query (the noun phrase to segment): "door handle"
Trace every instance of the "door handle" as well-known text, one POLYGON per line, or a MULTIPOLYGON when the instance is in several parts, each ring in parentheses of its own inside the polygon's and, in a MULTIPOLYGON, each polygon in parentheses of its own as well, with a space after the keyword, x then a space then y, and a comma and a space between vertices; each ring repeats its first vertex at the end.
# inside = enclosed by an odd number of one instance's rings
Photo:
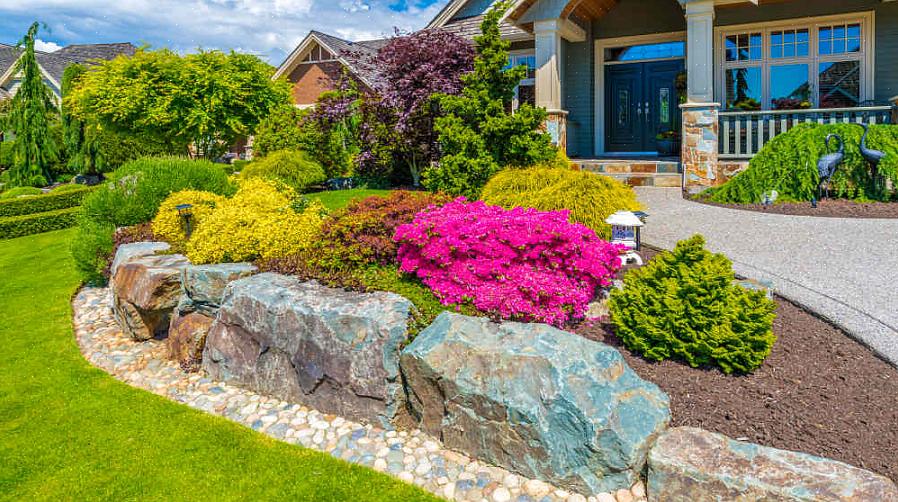
POLYGON ((649 102, 645 102, 645 114, 647 118, 650 114, 650 104, 649 102))

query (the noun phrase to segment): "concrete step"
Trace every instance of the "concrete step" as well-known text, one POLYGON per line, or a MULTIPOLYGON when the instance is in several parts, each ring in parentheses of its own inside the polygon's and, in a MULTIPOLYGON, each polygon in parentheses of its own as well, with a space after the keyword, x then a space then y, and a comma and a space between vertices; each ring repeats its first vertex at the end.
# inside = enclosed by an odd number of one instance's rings
POLYGON ((678 188, 682 186, 682 174, 675 173, 595 173, 611 177, 630 186, 674 187, 678 188))

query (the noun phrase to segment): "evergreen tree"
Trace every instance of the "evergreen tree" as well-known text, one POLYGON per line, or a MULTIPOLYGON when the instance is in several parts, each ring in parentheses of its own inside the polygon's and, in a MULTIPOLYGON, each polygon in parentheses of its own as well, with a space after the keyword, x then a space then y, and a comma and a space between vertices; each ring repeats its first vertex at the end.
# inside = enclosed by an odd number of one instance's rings
POLYGON ((493 174, 506 167, 525 167, 553 160, 558 153, 547 134, 539 129, 547 116, 544 109, 522 104, 513 114, 509 111, 516 87, 525 76, 527 69, 522 66, 508 68, 508 50, 511 44, 500 37, 499 24, 502 15, 508 7, 508 2, 500 2, 486 14, 481 25, 482 34, 475 38, 476 56, 474 64, 474 71, 461 77, 464 88, 461 95, 440 95, 438 99, 443 115, 436 119, 435 128, 438 134, 442 157, 438 164, 428 169, 424 176, 424 184, 429 190, 476 198, 482 187, 493 174))
POLYGON ((10 174, 12 185, 44 185, 51 178, 50 167, 58 158, 58 147, 54 138, 50 133, 51 123, 57 119, 58 109, 52 92, 44 82, 35 54, 34 43, 39 24, 35 22, 30 27, 24 38, 19 42, 18 47, 24 47, 24 51, 16 65, 15 72, 22 75, 21 84, 12 100, 9 123, 15 134, 14 145, 14 164, 10 174))
POLYGON ((86 71, 85 67, 79 64, 72 64, 65 69, 62 80, 62 89, 63 103, 61 109, 61 116, 63 131, 63 143, 68 156, 68 167, 79 173, 96 173, 96 162, 97 152, 96 143, 88 132, 86 123, 72 113, 71 105, 67 103, 65 98, 69 95, 80 77, 86 71))

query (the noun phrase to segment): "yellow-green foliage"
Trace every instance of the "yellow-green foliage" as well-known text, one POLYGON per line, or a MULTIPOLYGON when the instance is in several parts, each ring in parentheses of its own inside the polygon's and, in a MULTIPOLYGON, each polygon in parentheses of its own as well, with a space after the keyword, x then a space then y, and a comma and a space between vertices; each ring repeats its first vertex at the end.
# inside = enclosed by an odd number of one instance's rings
POLYGON ((323 167, 317 162, 304 152, 292 150, 276 151, 263 158, 250 163, 244 166, 240 175, 242 179, 260 178, 280 181, 290 186, 297 191, 301 192, 313 185, 326 182, 326 176, 323 167))
POLYGON ((482 198, 486 203, 510 208, 515 207, 530 207, 545 211, 567 209, 571 210, 571 220, 585 225, 593 229, 601 237, 606 238, 610 237, 610 228, 604 221, 609 215, 621 210, 629 210, 633 211, 641 209, 634 192, 631 188, 609 177, 565 168, 554 167, 535 167, 526 169, 507 169, 496 174, 483 189, 482 198))
POLYGON ((191 224, 195 230, 214 209, 228 199, 224 197, 210 192, 191 190, 183 190, 169 195, 161 204, 156 216, 152 222, 152 229, 155 236, 171 244, 177 248, 183 248, 187 241, 185 230, 182 219, 177 209, 178 205, 191 204, 191 224))
POLYGON ((236 195, 216 207, 197 228, 187 245, 187 255, 193 263, 215 263, 249 261, 258 258, 277 258, 296 253, 304 249, 318 235, 323 218, 324 210, 320 204, 314 202, 299 213, 293 209, 293 200, 295 193, 291 188, 260 179, 243 180, 236 195))

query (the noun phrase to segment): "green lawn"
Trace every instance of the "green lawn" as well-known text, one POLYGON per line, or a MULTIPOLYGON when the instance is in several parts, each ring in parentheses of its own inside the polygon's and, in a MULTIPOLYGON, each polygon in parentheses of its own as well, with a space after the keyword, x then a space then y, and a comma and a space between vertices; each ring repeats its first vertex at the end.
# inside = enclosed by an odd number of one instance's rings
POLYGON ((218 417, 211 416, 126 385, 89 365, 80 354, 72 334, 70 300, 79 282, 68 253, 68 241, 74 232, 65 230, 0 242, 0 472, 0 499, 17 500, 169 500, 270 499, 359 501, 364 500, 435 500, 426 493, 370 470, 338 461, 329 456, 276 441, 218 417))
POLYGON ((362 198, 374 195, 385 195, 391 192, 388 190, 363 189, 354 189, 350 190, 342 190, 318 192, 307 194, 308 199, 318 200, 327 208, 332 210, 344 208, 348 203, 354 199, 362 198))

